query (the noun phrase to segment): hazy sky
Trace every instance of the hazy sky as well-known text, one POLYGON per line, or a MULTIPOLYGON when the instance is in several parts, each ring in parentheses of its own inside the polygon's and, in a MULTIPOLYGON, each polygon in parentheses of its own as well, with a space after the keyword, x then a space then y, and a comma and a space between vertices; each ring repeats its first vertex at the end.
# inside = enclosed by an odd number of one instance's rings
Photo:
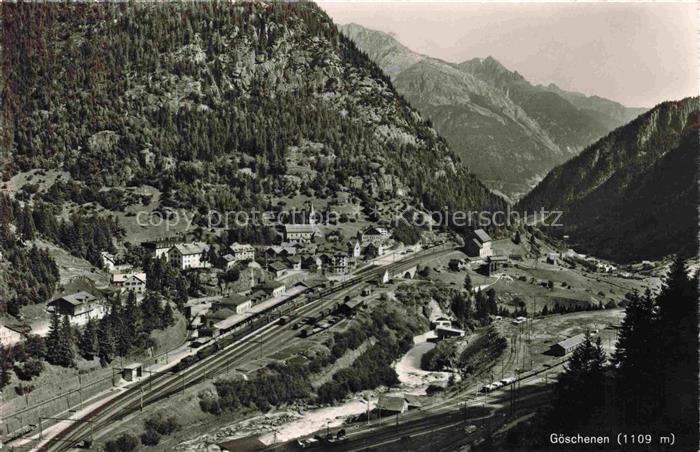
POLYGON ((697 12, 695 3, 556 3, 366 2, 320 2, 321 7, 339 24, 354 22, 373 29, 393 33, 400 42, 416 52, 453 62, 459 62, 476 57, 493 56, 511 70, 516 70, 533 83, 554 83, 564 89, 599 95, 632 106, 650 107, 662 101, 676 99, 698 94, 697 12))

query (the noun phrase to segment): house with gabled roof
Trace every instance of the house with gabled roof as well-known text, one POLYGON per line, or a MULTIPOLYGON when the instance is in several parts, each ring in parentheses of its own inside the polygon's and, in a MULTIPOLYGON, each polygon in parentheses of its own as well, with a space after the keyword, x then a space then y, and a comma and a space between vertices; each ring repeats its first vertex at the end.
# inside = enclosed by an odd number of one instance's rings
POLYGON ((275 278, 276 279, 280 278, 286 275, 288 271, 287 265, 280 261, 270 261, 267 266, 267 270, 272 273, 275 278))
POLYGON ((358 233, 358 238, 362 245, 366 246, 371 243, 377 245, 383 243, 391 237, 391 233, 385 228, 381 227, 369 227, 363 231, 358 233))
POLYGON ((122 292, 132 291, 138 294, 146 292, 146 273, 142 272, 134 272, 130 273, 112 274, 111 284, 116 287, 122 292))
POLYGON ((236 261, 240 261, 253 260, 255 257, 255 248, 251 245, 247 244, 243 244, 235 242, 229 246, 230 253, 236 261))
POLYGON ((569 353, 575 350, 580 344, 584 342, 585 338, 585 334, 578 334, 578 335, 568 338, 555 344, 551 347, 551 351, 554 355, 559 356, 564 356, 569 353))
POLYGON ((46 309, 51 313, 55 313, 61 316, 68 316, 70 323, 74 325, 84 325, 91 319, 101 319, 107 312, 107 308, 102 299, 86 291, 82 291, 62 296, 49 302, 46 309))
POLYGON ((189 242, 187 243, 180 243, 173 246, 167 253, 168 259, 173 265, 178 266, 181 270, 208 268, 212 265, 206 258, 206 254, 209 250, 209 245, 202 242, 189 242))
POLYGON ((467 252, 470 256, 484 258, 493 255, 492 244, 492 238, 482 229, 477 229, 467 238, 466 245, 467 252))
POLYGON ((307 242, 312 240, 316 237, 320 236, 320 228, 315 224, 284 224, 284 240, 290 242, 307 242))

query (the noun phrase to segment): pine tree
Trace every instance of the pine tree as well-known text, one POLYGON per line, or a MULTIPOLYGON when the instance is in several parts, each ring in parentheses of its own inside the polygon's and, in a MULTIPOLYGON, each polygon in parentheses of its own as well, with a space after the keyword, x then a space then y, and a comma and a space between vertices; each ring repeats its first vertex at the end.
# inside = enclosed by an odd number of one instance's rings
POLYGON ((677 257, 672 264, 664 285, 657 299, 658 313, 656 340, 658 344, 654 354, 647 359, 646 363, 655 365, 659 372, 654 391, 659 406, 667 421, 667 427, 676 429, 688 435, 697 434, 698 414, 697 410, 698 390, 698 285, 697 275, 693 278, 689 277, 682 258, 677 257))
POLYGON ((555 396, 551 415, 553 423, 561 427, 579 427, 591 417, 596 409, 602 408, 604 397, 604 376, 606 357, 599 336, 594 344, 588 334, 583 343, 577 347, 571 358, 564 367, 564 372, 560 375, 555 388, 555 396))
POLYGON ((79 347, 81 355, 87 359, 91 359, 99 355, 98 327, 97 323, 94 319, 90 319, 87 323, 80 338, 79 347))
POLYGON ((174 323, 174 314, 170 304, 171 303, 165 302, 164 309, 163 307, 161 330, 170 326, 174 323))
POLYGON ((143 331, 149 333, 155 329, 160 328, 162 320, 163 310, 161 303, 160 296, 155 293, 148 293, 145 297, 140 306, 143 323, 143 331))
POLYGON ((141 321, 140 312, 136 300, 136 295, 133 291, 129 291, 127 297, 127 301, 123 311, 123 315, 122 317, 125 324, 126 332, 133 342, 141 328, 141 321))
POLYGON ((59 351, 61 358, 61 362, 60 364, 66 367, 75 367, 75 355, 74 346, 75 342, 73 330, 68 316, 63 316, 63 318, 60 332, 59 351))
POLYGON ((58 315, 55 311, 51 316, 48 333, 46 337, 46 358, 49 363, 56 365, 60 363, 61 355, 60 347, 61 337, 61 322, 58 315))
POLYGON ((0 345, 0 392, 11 380, 10 370, 12 367, 12 361, 8 355, 9 355, 8 351, 6 350, 4 346, 0 345))
POLYGON ((488 311, 487 300, 483 293, 478 289, 475 295, 475 314, 477 318, 484 318, 488 315, 488 311))
POLYGON ((471 279, 469 275, 470 274, 466 274, 464 280, 463 286, 464 288, 468 293, 472 291, 473 288, 471 279))
POLYGON ((100 322, 98 330, 98 336, 99 356, 103 362, 110 362, 116 353, 117 345, 113 330, 112 323, 109 319, 105 317, 100 322))
POLYGON ((498 306, 497 302, 496 291, 494 288, 490 288, 487 292, 487 298, 486 309, 489 314, 495 315, 498 310, 498 306))
POLYGON ((21 221, 18 221, 20 229, 20 234, 23 239, 29 240, 33 240, 36 235, 36 228, 33 217, 31 209, 29 205, 25 205, 24 209, 21 210, 21 221))

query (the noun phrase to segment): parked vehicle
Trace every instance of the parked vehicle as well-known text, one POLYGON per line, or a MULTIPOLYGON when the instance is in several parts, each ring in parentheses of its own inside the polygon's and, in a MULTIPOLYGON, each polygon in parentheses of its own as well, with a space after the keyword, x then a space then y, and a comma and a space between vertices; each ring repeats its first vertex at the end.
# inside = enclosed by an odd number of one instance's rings
POLYGON ((320 441, 316 438, 309 438, 305 439, 300 439, 296 442, 298 446, 302 449, 307 449, 314 448, 320 446, 320 441))
POLYGON ((504 386, 507 385, 514 383, 516 381, 515 377, 509 377, 502 379, 501 382, 504 386))

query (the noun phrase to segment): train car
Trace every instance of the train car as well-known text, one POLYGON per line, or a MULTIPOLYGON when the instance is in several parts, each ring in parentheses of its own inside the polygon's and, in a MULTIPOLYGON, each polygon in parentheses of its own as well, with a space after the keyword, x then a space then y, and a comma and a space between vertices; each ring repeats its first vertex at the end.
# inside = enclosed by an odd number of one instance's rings
POLYGON ((219 351, 221 347, 219 343, 214 343, 212 344, 207 346, 197 351, 196 355, 199 361, 200 360, 201 360, 212 355, 218 351, 219 351))
POLYGON ((175 373, 179 372, 189 367, 193 364, 199 361, 199 359, 196 355, 192 355, 184 358, 176 364, 176 365, 172 367, 171 372, 175 373))

